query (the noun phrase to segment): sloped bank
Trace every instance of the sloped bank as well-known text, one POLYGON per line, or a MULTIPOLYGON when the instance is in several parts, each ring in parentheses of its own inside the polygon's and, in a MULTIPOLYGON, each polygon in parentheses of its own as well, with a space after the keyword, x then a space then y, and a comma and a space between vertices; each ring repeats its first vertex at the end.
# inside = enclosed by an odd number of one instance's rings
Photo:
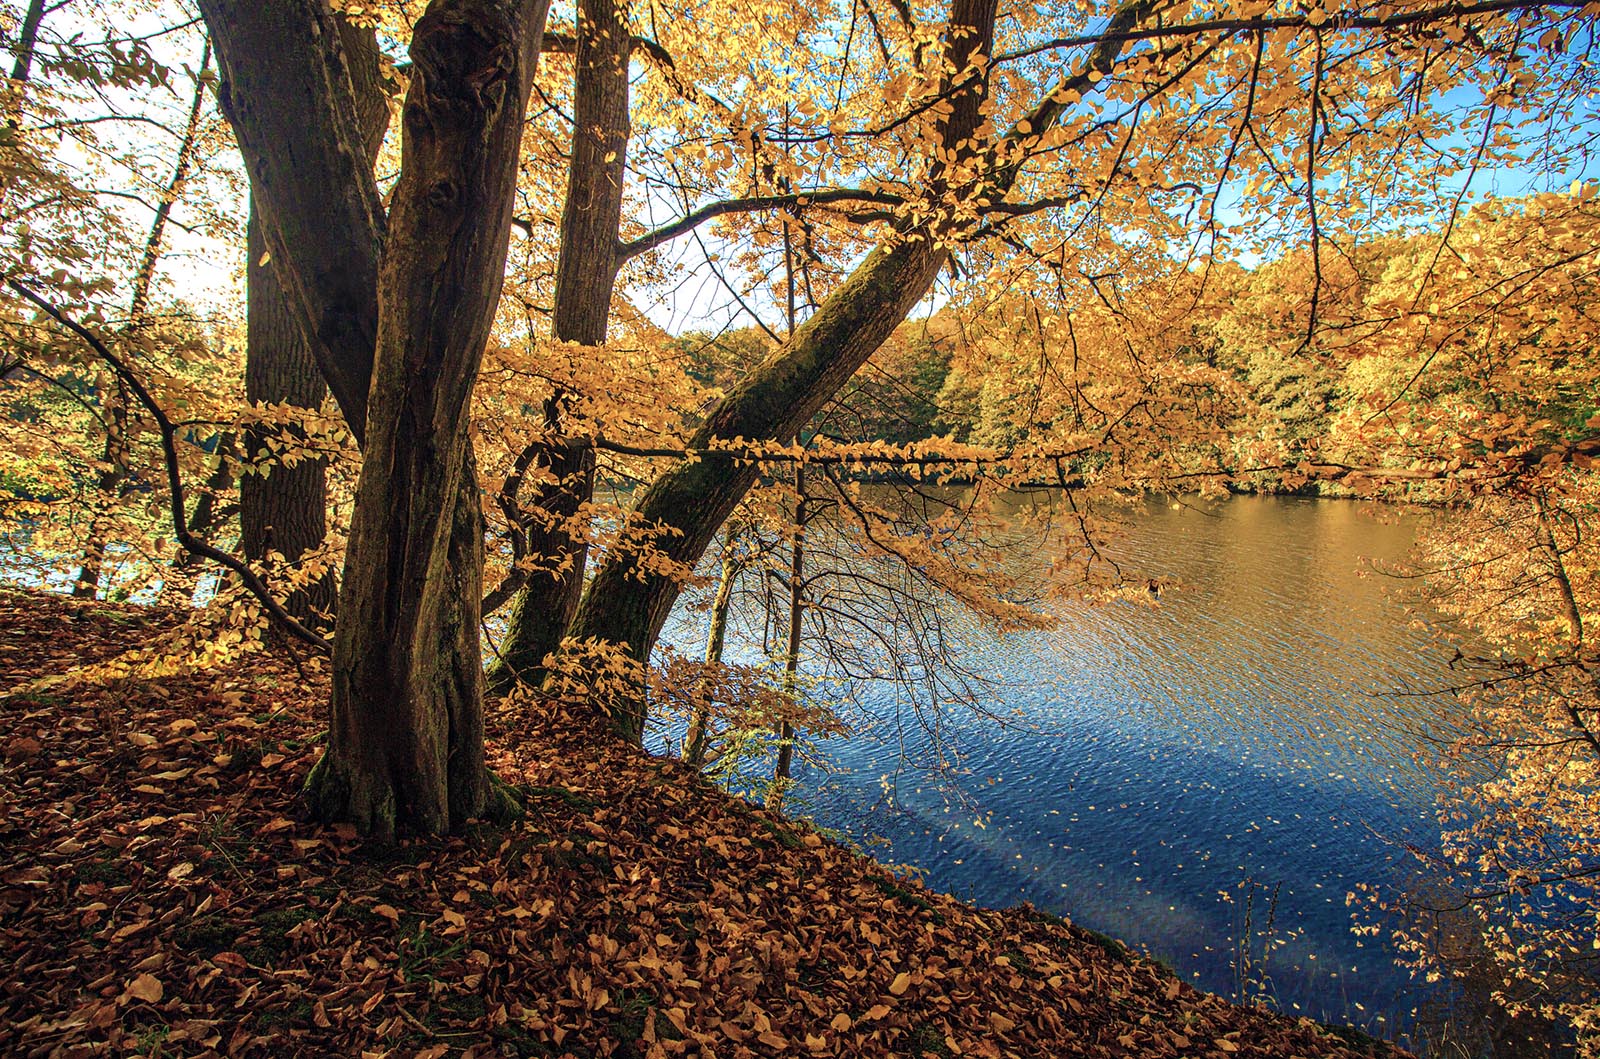
POLYGON ((326 690, 283 659, 258 656, 213 673, 39 684, 76 657, 104 658, 112 645, 149 642, 175 621, 169 614, 0 592, 0 747, 0 947, 0 1054, 26 1056, 653 1056, 1348 1056, 1396 1053, 1378 1043, 1352 1044, 1308 1021, 1233 1007, 1091 933, 1026 908, 982 911, 893 876, 871 860, 710 787, 675 763, 575 732, 543 703, 525 703, 497 715, 494 766, 525 789, 528 813, 514 828, 485 828, 451 841, 372 850, 347 832, 299 822, 293 794, 316 755, 316 717, 326 690))

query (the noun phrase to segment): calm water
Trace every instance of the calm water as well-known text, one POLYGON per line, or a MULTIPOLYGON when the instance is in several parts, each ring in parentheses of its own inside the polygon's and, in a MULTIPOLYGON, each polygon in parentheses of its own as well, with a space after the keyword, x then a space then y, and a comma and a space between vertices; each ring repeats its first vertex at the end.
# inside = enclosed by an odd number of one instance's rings
MULTIPOLYGON (((1418 994, 1379 939, 1356 939, 1345 897, 1356 882, 1396 883, 1405 877, 1402 841, 1433 845, 1430 786, 1409 758, 1432 717, 1427 700, 1392 694, 1402 687, 1445 683, 1443 656, 1411 623, 1395 595, 1397 584, 1373 568, 1405 556, 1416 522, 1347 502, 1238 497, 1181 511, 1154 502, 1135 510, 1120 556, 1144 574, 1180 582, 1153 606, 1058 604, 1059 629, 998 638, 970 628, 962 637, 962 658, 1002 679, 988 706, 1021 715, 1022 730, 957 716, 951 733, 964 747, 959 796, 896 764, 925 750, 926 733, 883 726, 877 732, 823 745, 832 769, 802 771, 796 799, 819 821, 865 843, 880 860, 923 868, 928 884, 989 907, 1026 901, 1149 949, 1193 982, 1224 995, 1236 994, 1242 948, 1254 964, 1249 994, 1270 995, 1283 1010, 1362 1025, 1391 1035, 1405 1028, 1418 994)), ((893 692, 858 684, 866 711, 882 719, 896 714, 893 692)), ((679 633, 688 651, 699 629, 685 624, 679 633)))

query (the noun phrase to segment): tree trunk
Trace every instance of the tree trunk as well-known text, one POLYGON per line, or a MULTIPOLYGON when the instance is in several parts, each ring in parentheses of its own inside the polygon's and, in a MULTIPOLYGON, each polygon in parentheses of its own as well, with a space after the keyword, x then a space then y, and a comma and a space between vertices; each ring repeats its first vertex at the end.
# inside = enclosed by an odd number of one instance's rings
MULTIPOLYGON (((295 438, 276 426, 254 426, 245 433, 245 456, 253 468, 266 461, 266 470, 244 474, 240 482, 240 527, 245 557, 260 563, 274 550, 290 563, 321 547, 326 531, 326 460, 304 459, 291 463, 271 460, 274 445, 293 444, 295 438)), ((279 266, 268 254, 256 209, 252 208, 247 230, 247 311, 246 398, 251 404, 282 403, 307 410, 320 407, 328 388, 302 335, 298 319, 290 312, 277 277, 279 266)), ((284 601, 285 610, 310 628, 331 628, 336 586, 331 569, 307 590, 293 591, 284 601)))
MULTIPOLYGON (((619 231, 630 126, 628 76, 631 35, 623 8, 614 0, 580 0, 576 41, 574 131, 567 196, 563 209, 552 327, 556 339, 596 347, 605 343, 609 313, 621 257, 619 231)), ((490 672, 491 687, 502 691, 519 679, 536 686, 545 678, 544 660, 558 650, 582 597, 588 548, 586 537, 560 529, 530 531, 528 553, 545 555, 554 573, 534 572, 515 598, 498 664, 490 672)), ((554 436, 538 460, 556 479, 531 502, 555 518, 566 519, 593 496, 594 453, 585 446, 580 452, 560 438, 565 397, 559 392, 546 405, 546 429, 554 436)))
MULTIPOLYGON (((735 387, 689 441, 692 449, 735 438, 789 440, 892 332, 927 291, 945 259, 946 251, 924 238, 875 249, 783 347, 735 387)), ((663 534, 658 546, 674 561, 693 566, 755 480, 760 470, 728 459, 707 456, 664 472, 644 494, 631 518, 640 525, 664 523, 682 535, 663 534)), ((647 660, 681 587, 669 577, 637 569, 629 556, 617 555, 602 565, 588 587, 568 635, 575 638, 593 637, 625 645, 634 658, 647 660)), ((643 737, 642 698, 635 702, 605 704, 621 732, 635 741, 643 737)))
MULTIPOLYGON (((726 532, 719 582, 711 609, 704 663, 708 678, 713 667, 720 665, 725 648, 726 632, 734 584, 743 566, 738 553, 739 531, 736 524, 726 532)), ((710 719, 710 706, 705 687, 706 680, 702 680, 692 711, 685 738, 684 762, 697 771, 703 766, 707 755, 708 730, 710 719)))
MULTIPOLYGON (((691 450, 737 439, 788 441, 868 358, 927 292, 948 257, 944 242, 960 230, 954 219, 964 210, 1000 200, 1016 179, 1021 162, 1007 160, 1004 147, 1033 142, 1070 106, 1065 100, 1083 97, 1111 69, 1130 38, 1122 36, 1154 7, 1150 0, 1130 0, 1116 12, 1083 68, 1065 77, 1012 132, 985 145, 980 143, 997 0, 952 0, 943 49, 945 74, 940 93, 947 101, 926 186, 930 201, 941 204, 955 190, 966 200, 943 217, 901 226, 894 239, 875 248, 787 341, 729 393, 690 440, 691 450)), ((645 493, 631 517, 636 526, 666 526, 659 546, 670 560, 692 568, 757 476, 757 467, 703 454, 698 458, 662 473, 645 493)), ((646 661, 679 594, 680 586, 667 577, 639 569, 632 555, 610 555, 588 586, 568 636, 622 644, 635 659, 646 661)), ((643 737, 643 690, 627 702, 596 703, 596 724, 610 723, 635 742, 643 737)))
POLYGON ((334 645, 332 716, 328 748, 308 781, 308 797, 319 818, 352 821, 369 834, 389 838, 399 830, 436 834, 457 828, 487 807, 492 787, 484 763, 478 624, 482 563, 482 518, 468 433, 470 399, 502 285, 525 109, 547 1, 436 0, 416 26, 411 47, 414 70, 404 109, 402 166, 379 276, 379 318, 363 467, 355 504, 334 645))
POLYGON ((10 79, 19 83, 26 83, 31 77, 31 68, 35 53, 38 32, 44 12, 45 0, 31 0, 24 16, 15 48, 15 60, 10 79))
MULTIPOLYGON (((795 482, 797 493, 791 551, 788 627, 782 693, 785 706, 792 709, 798 689, 798 670, 803 628, 804 584, 804 540, 807 512, 803 464, 795 468, 795 482)), ((795 733, 793 722, 786 717, 780 723, 778 734, 778 751, 769 803, 775 808, 781 808, 790 779, 795 733)))
POLYGON ((353 61, 346 34, 325 0, 199 0, 200 7, 213 36, 222 77, 217 100, 234 129, 250 180, 252 199, 271 258, 282 266, 276 273, 319 369, 358 443, 363 441, 378 322, 378 267, 386 227, 354 88, 353 61))
MULTIPOLYGON (((234 483, 233 466, 238 460, 234 433, 224 433, 218 439, 212 468, 197 496, 187 522, 189 533, 198 540, 211 544, 217 528, 238 508, 219 504, 220 498, 234 483)), ((177 551, 162 587, 160 601, 167 605, 190 605, 197 585, 196 571, 202 561, 196 553, 180 547, 177 551)))
MULTIPOLYGON (((285 265, 270 255, 254 195, 247 230, 247 303, 246 398, 252 405, 281 403, 309 410, 318 409, 329 391, 304 335, 300 316, 290 308, 281 278, 285 265)), ((326 532, 326 461, 321 458, 272 463, 265 472, 245 475, 240 481, 240 517, 242 544, 247 559, 265 561, 270 548, 292 565, 322 546, 326 532)), ((341 17, 338 23, 355 103, 357 125, 370 167, 382 146, 390 115, 374 31, 358 29, 341 17)), ((285 610, 310 628, 331 629, 336 608, 336 579, 331 567, 307 589, 296 589, 284 601, 285 610)), ((295 440, 279 428, 262 425, 245 434, 246 456, 253 466, 276 447, 295 440)))

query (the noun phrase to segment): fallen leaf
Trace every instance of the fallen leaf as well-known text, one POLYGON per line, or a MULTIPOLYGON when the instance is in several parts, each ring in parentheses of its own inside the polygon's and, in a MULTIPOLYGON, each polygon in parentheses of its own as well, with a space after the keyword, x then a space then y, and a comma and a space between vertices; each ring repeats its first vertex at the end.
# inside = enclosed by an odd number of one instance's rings
POLYGON ((164 987, 159 979, 148 973, 141 973, 127 983, 123 995, 124 999, 130 998, 148 1003, 155 1003, 161 1000, 164 993, 164 987))

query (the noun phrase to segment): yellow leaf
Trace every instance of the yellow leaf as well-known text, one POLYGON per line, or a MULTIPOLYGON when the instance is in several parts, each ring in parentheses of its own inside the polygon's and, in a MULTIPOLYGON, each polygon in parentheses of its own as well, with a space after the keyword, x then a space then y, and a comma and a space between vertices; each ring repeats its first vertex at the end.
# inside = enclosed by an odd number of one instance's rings
POLYGON ((836 1031, 842 1032, 850 1029, 852 1025, 852 1019, 847 1013, 839 1013, 833 1019, 830 1024, 830 1028, 836 1031))
POLYGON ((904 994, 910 986, 911 978, 909 974, 905 972, 899 972, 889 986, 889 991, 892 995, 899 996, 904 994))

